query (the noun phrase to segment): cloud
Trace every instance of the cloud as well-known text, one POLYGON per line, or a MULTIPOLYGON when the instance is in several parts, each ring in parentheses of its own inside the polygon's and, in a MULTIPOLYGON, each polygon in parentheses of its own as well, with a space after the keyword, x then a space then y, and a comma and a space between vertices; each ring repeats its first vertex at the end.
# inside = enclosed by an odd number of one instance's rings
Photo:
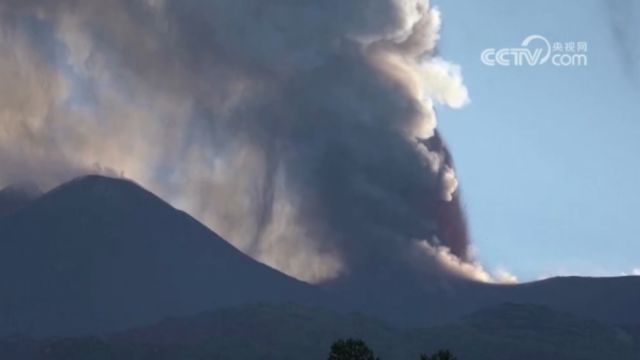
POLYGON ((496 283, 507 284, 514 284, 519 283, 519 280, 517 276, 509 272, 508 270, 499 268, 494 272, 493 276, 495 280, 496 283))
POLYGON ((445 246, 435 246, 426 241, 419 242, 420 248, 436 259, 437 263, 449 271, 462 277, 485 283, 508 284, 515 284, 519 282, 517 277, 509 272, 505 269, 498 269, 492 273, 488 272, 478 261, 467 261, 463 260, 451 253, 450 249, 445 246))
MULTIPOLYGON (((435 52, 441 14, 423 0, 290 1, 224 0, 209 2, 194 0, 73 1, 5 0, 0 7, 0 185, 28 178, 47 188, 86 172, 117 173, 135 180, 200 219, 249 255, 299 278, 311 281, 327 280, 351 272, 362 272, 381 261, 403 264, 418 239, 435 239, 442 205, 453 200, 458 183, 446 149, 428 150, 423 140, 433 136, 436 124, 434 102, 457 108, 469 102, 459 69, 439 58, 435 52)), ((466 230, 461 225, 459 231, 439 233, 438 246, 448 247, 463 268, 476 266, 468 256, 466 230)), ((449 211, 459 217, 462 225, 461 211, 449 211)))

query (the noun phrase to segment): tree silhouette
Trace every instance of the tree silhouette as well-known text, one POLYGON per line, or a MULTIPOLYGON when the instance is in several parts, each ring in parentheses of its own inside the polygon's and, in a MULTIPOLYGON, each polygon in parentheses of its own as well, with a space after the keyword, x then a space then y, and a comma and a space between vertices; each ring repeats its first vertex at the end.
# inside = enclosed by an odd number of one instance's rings
POLYGON ((420 355, 420 360, 457 360, 457 356, 456 358, 449 350, 441 350, 436 353, 430 356, 425 354, 420 355))
POLYGON ((345 340, 341 339, 333 343, 328 359, 329 360, 380 360, 374 354, 372 350, 367 346, 365 342, 359 339, 354 339, 350 338, 345 340))

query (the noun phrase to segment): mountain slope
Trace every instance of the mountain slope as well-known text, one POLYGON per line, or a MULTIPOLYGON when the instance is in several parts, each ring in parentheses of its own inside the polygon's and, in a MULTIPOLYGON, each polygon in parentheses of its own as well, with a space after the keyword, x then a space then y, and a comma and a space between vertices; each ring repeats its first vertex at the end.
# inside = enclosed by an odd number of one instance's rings
POLYGON ((539 305, 506 303, 498 306, 488 308, 475 312, 456 323, 432 329, 421 335, 425 341, 438 342, 444 347, 451 349, 465 359, 488 360, 532 359, 543 360, 622 359, 634 359, 634 341, 631 335, 620 328, 539 305))
POLYGON ((640 276, 631 276, 607 278, 572 277, 559 277, 529 283, 502 285, 476 282, 460 278, 452 274, 442 273, 439 278, 415 279, 399 276, 391 276, 386 279, 339 279, 343 283, 325 285, 325 289, 333 293, 349 298, 353 308, 391 321, 395 324, 414 327, 447 323, 459 319, 466 314, 505 303, 525 303, 546 306, 556 310, 612 324, 640 324, 640 276))
POLYGON ((550 305, 560 310, 574 313, 586 317, 598 319, 620 324, 629 322, 640 323, 640 276, 623 276, 625 277, 602 278, 576 277, 558 277, 535 283, 519 285, 512 293, 512 299, 522 302, 526 300, 529 302, 550 305))
POLYGON ((439 327, 407 330, 399 329, 361 315, 344 315, 316 308, 299 306, 246 306, 199 314, 188 318, 170 320, 151 326, 100 338, 62 339, 38 342, 22 339, 10 339, 0 342, 0 356, 5 355, 17 360, 28 359, 48 360, 53 359, 79 360, 94 359, 152 359, 156 360, 225 359, 241 360, 264 359, 325 359, 332 342, 339 338, 356 337, 364 339, 380 358, 386 360, 418 359, 421 353, 432 353, 442 348, 448 348, 461 359, 490 360, 534 359, 539 360, 596 360, 605 359, 628 360, 634 359, 632 338, 625 332, 617 328, 534 305, 505 304, 473 314, 458 322, 439 327))
POLYGON ((538 304, 586 318, 594 319, 614 324, 640 323, 640 276, 627 276, 608 278, 571 277, 558 277, 535 282, 507 286, 503 285, 471 284, 460 292, 457 303, 460 309, 467 309, 467 312, 505 302, 538 304))
POLYGON ((42 195, 41 191, 36 186, 29 184, 15 184, 0 190, 0 217, 10 214, 18 210, 37 198, 42 195))
POLYGON ((251 259, 183 212, 176 210, 154 195, 131 182, 89 175, 68 183, 34 200, 25 201, 10 213, 0 218, 0 336, 14 333, 40 336, 97 334, 156 322, 169 316, 183 316, 227 306, 261 302, 292 302, 333 308, 339 304, 400 325, 419 327, 450 322, 474 311, 508 302, 538 304, 583 317, 614 324, 640 324, 640 277, 606 278, 559 278, 511 286, 503 286, 475 283, 442 272, 437 283, 404 278, 401 273, 383 280, 369 274, 368 278, 347 279, 338 286, 315 287, 289 277, 251 259))
POLYGON ((223 306, 264 301, 273 302, 294 301, 307 304, 322 301, 323 295, 311 286, 289 277, 251 259, 186 214, 173 208, 149 192, 131 182, 95 176, 89 176, 75 180, 49 192, 20 210, 0 219, 0 317, 0 334, 21 333, 40 336, 89 334, 151 323, 169 316, 182 316, 223 306))

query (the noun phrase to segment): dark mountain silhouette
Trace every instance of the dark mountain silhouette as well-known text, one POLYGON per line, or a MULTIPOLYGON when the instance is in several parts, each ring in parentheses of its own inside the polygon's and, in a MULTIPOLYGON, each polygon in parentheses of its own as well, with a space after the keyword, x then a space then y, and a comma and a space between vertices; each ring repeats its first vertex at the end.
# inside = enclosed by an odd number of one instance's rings
POLYGON ((43 194, 38 187, 29 183, 20 183, 12 185, 0 190, 0 217, 7 215, 18 210, 37 198, 43 194))
POLYGON ((485 308, 508 302, 538 304, 579 316, 613 324, 640 323, 640 276, 613 277, 608 278, 572 277, 560 277, 527 283, 506 285, 481 283, 468 280, 445 273, 427 276, 423 279, 409 278, 395 274, 385 267, 386 277, 373 277, 378 273, 374 268, 371 278, 343 278, 322 286, 328 291, 349 299, 352 308, 386 319, 403 326, 418 326, 442 324, 458 319, 462 316, 485 308))
POLYGON ((22 333, 40 336, 92 334, 156 322, 169 316, 182 316, 223 306, 264 301, 277 302, 293 301, 301 303, 327 302, 318 289, 282 274, 248 257, 185 213, 177 210, 132 182, 96 176, 88 176, 66 183, 0 220, 0 334, 22 333))
POLYGON ((402 329, 360 314, 341 314, 313 307, 297 306, 250 305, 203 313, 186 318, 167 320, 155 325, 101 337, 70 338, 39 341, 17 338, 0 340, 0 356, 17 360, 28 359, 38 360, 139 359, 169 360, 222 359, 244 360, 263 359, 326 359, 331 345, 337 339, 352 337, 362 338, 383 360, 419 359, 421 353, 432 353, 442 348, 451 349, 460 359, 491 360, 534 359, 539 360, 598 360, 603 359, 634 360, 634 341, 631 335, 620 328, 556 311, 543 306, 524 304, 505 304, 474 313, 459 321, 437 327, 414 329, 402 329))
POLYGON ((503 302, 528 303, 539 304, 583 317, 616 324, 622 324, 631 323, 640 324, 640 276, 625 276, 623 277, 559 277, 528 283, 510 286, 504 285, 486 285, 474 284, 463 291, 461 298, 465 307, 477 309, 492 304, 503 302))
POLYGON ((168 317, 179 317, 229 306, 256 303, 294 303, 360 311, 400 326, 422 327, 456 321, 466 314, 507 302, 539 304, 560 311, 610 324, 632 325, 640 323, 640 277, 602 278, 558 278, 512 286, 475 283, 443 272, 428 279, 402 277, 407 272, 380 265, 360 277, 347 277, 317 287, 296 280, 251 259, 185 213, 177 210, 132 182, 96 176, 88 176, 69 182, 34 200, 29 199, 0 219, 0 335, 21 334, 36 336, 94 335, 154 323, 168 317))

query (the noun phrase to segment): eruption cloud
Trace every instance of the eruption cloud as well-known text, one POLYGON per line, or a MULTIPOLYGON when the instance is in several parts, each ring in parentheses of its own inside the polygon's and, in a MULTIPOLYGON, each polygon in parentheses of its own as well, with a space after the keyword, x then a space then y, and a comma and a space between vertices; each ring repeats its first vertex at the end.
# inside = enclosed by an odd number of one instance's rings
POLYGON ((47 188, 78 175, 95 172, 131 178, 199 218, 246 253, 282 271, 308 281, 321 282, 386 266, 409 272, 437 272, 442 269, 465 268, 460 274, 478 269, 470 253, 451 157, 436 131, 435 103, 456 108, 469 102, 458 68, 438 57, 435 50, 440 24, 440 13, 423 0, 273 0, 111 0, 4 0, 0 7, 0 186, 29 178, 47 188))

